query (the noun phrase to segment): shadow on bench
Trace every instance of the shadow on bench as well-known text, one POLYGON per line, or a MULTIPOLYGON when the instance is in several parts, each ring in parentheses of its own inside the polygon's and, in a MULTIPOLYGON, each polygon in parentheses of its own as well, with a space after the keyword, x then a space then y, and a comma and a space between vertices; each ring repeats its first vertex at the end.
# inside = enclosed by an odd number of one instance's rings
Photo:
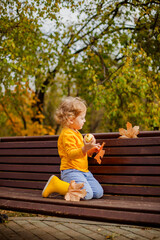
POLYGON ((0 139, 0 208, 8 210, 18 211, 48 215, 95 220, 109 222, 122 223, 156 227, 160 226, 160 131, 150 131, 146 132, 140 132, 138 139, 118 139, 119 133, 108 133, 94 134, 99 143, 105 142, 104 148, 106 152, 101 165, 97 164, 93 158, 89 158, 89 168, 96 178, 103 186, 105 194, 102 199, 95 199, 87 201, 82 200, 79 202, 68 202, 63 199, 63 195, 53 194, 48 198, 41 198, 42 190, 51 175, 60 176, 59 170, 60 160, 57 149, 57 142, 58 136, 28 137, 9 137, 0 139))

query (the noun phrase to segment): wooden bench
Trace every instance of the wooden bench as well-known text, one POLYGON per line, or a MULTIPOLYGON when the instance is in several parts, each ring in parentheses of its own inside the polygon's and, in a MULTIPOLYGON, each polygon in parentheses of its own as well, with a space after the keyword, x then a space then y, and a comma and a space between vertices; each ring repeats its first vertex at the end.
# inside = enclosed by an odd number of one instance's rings
POLYGON ((87 201, 82 200, 79 202, 68 202, 63 199, 63 195, 53 194, 48 198, 42 198, 41 193, 47 181, 52 174, 60 177, 59 168, 60 164, 60 160, 57 149, 57 142, 58 136, 28 137, 9 137, 0 139, 0 209, 18 211, 48 215, 95 220, 100 221, 140 225, 147 226, 160 226, 160 131, 150 131, 146 132, 140 132, 138 139, 118 139, 119 133, 108 133, 94 134, 99 143, 105 142, 105 150, 106 152, 101 165, 97 164, 93 158, 89 159, 89 168, 94 175, 104 188, 105 195, 100 199, 95 199, 87 201))

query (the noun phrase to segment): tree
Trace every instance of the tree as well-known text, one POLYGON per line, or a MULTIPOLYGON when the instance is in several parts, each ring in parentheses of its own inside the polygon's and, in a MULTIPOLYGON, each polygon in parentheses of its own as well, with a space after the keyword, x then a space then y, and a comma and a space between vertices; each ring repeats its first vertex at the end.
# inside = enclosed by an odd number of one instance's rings
MULTIPOLYGON (((42 124, 43 123, 43 119, 45 118, 43 114, 37 110, 37 107, 33 108, 33 105, 39 100, 37 100, 34 92, 29 88, 28 83, 25 84, 25 87, 17 83, 16 87, 12 90, 8 90, 8 92, 4 94, 3 98, 1 98, 0 102, 0 106, 1 110, 3 113, 2 118, 5 123, 7 128, 10 135, 28 136, 41 135, 54 135, 55 133, 54 129, 51 126, 42 124), (33 121, 33 119, 37 119, 39 121, 33 121)), ((3 135, 7 134, 6 129, 3 135)))
MULTIPOLYGON (((144 79, 150 78, 152 89, 155 82, 159 88, 159 47, 160 35, 159 31, 160 17, 159 15, 160 5, 159 1, 146 0, 140 1, 132 0, 112 1, 88 1, 83 0, 61 1, 16 1, 2 1, 1 5, 2 11, 1 25, 2 27, 1 36, 3 51, 1 58, 2 80, 3 86, 7 89, 18 82, 24 82, 28 79, 31 87, 35 82, 35 92, 38 100, 35 104, 37 105, 37 111, 43 111, 47 116, 46 111, 49 98, 48 95, 51 89, 56 89, 60 86, 59 95, 78 95, 86 99, 89 106, 89 116, 90 122, 85 131, 96 130, 104 112, 108 112, 107 120, 110 121, 114 118, 122 119, 121 125, 125 120, 123 114, 124 102, 127 102, 127 98, 134 99, 126 94, 121 95, 121 91, 117 90, 117 81, 119 87, 124 81, 118 76, 121 74, 127 83, 134 81, 134 74, 135 68, 142 75, 144 79), (138 59, 139 67, 136 61, 136 54, 140 53, 141 50, 146 53, 146 60, 149 56, 151 60, 148 68, 147 64, 143 65, 144 58, 138 59), (64 21, 62 11, 66 11, 77 16, 74 21, 64 21), (42 23, 50 18, 53 27, 49 30, 42 30, 42 23), (96 120, 96 124, 91 123, 93 104, 96 106, 95 110, 99 118, 96 120), (131 63, 127 66, 128 57, 127 52, 129 48, 133 49, 135 55, 130 55, 131 63), (105 100, 109 96, 115 107, 114 111, 110 107, 110 103, 105 100), (126 70, 130 72, 130 81, 126 72, 125 77, 122 72, 126 70), (13 14, 6 10, 7 9, 12 9, 13 14), (60 76, 64 77, 60 82, 60 76), (117 93, 118 99, 114 98, 117 93)), ((153 96, 153 92, 146 87, 144 105, 157 103, 153 96)), ((116 130, 118 126, 118 119, 114 125, 110 123, 108 128, 101 126, 99 130, 116 130)), ((160 126, 158 121, 154 127, 151 123, 147 125, 148 130, 160 126)), ((152 115, 151 110, 148 110, 148 118, 152 115)), ((136 82, 131 87, 137 89, 136 82)), ((130 110, 125 117, 130 118, 130 110)), ((148 85, 145 79, 142 85, 148 85)), ((140 94, 136 99, 142 99, 140 94)), ((143 113, 146 109, 143 106, 143 113)), ((132 95, 136 95, 131 90, 132 95)), ((158 114, 156 109, 154 114, 158 114)))
POLYGON ((4 89, 8 89, 13 86, 17 84, 17 82, 24 84, 27 80, 33 88, 34 84, 36 89, 42 86, 44 80, 49 71, 49 65, 53 58, 52 54, 48 55, 51 45, 42 32, 41 27, 45 18, 49 18, 54 21, 55 15, 58 7, 57 2, 40 0, 34 1, 27 1, 12 0, 8 1, 2 0, 0 4, 2 14, 1 15, 0 25, 1 27, 0 31, 1 49, 1 61, 0 65, 1 69, 1 83, 0 87, 4 89))

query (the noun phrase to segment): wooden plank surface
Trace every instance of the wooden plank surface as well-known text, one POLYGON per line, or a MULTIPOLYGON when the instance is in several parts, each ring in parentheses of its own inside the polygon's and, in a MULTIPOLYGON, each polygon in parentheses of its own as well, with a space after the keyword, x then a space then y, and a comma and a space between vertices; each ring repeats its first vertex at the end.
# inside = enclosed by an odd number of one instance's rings
MULTIPOLYGON (((149 185, 160 186, 160 176, 146 176, 124 175, 126 176, 120 175, 98 175, 94 174, 95 178, 101 183, 105 183, 110 184, 108 183, 119 184, 140 185, 149 185)), ((34 173, 30 172, 1 172, 0 175, 0 179, 8 179, 12 180, 16 179, 33 180, 39 181, 46 180, 46 182, 53 173, 34 173)), ((54 173, 56 176, 60 177, 60 174, 58 173, 54 173)))
POLYGON ((50 165, 59 164, 60 166, 60 157, 58 156, 37 156, 39 157, 35 156, 1 156, 0 159, 0 163, 10 163, 15 164, 13 163, 26 164, 24 163, 29 164, 41 164, 48 165, 52 164, 50 165))
POLYGON ((96 169, 94 166, 90 166, 89 168, 92 173, 95 174, 99 173, 100 174, 119 174, 126 175, 124 174, 146 175, 160 175, 160 166, 96 166, 96 169))
POLYGON ((42 190, 44 187, 46 183, 47 182, 34 181, 30 181, 18 180, 20 181, 14 180, 15 181, 9 180, 7 180, 3 179, 5 180, 0 180, 0 186, 4 187, 8 186, 9 187, 19 188, 26 189, 24 188, 33 189, 38 189, 42 190))
MULTIPOLYGON (((160 165, 160 156, 135 156, 137 157, 131 156, 116 156, 114 157, 108 156, 104 157, 103 157, 101 165, 160 165)), ((89 165, 99 165, 95 159, 94 158, 90 158, 89 161, 89 165)))
POLYGON ((57 141, 59 136, 57 135, 47 135, 45 136, 22 136, 6 137, 2 137, 0 138, 0 142, 21 142, 36 141, 57 141))
POLYGON ((69 215, 77 218, 77 214, 82 218, 101 219, 109 221, 135 223, 143 224, 147 222, 148 225, 160 223, 160 202, 158 202, 160 198, 160 131, 152 132, 141 132, 138 139, 118 139, 119 133, 113 133, 95 134, 98 143, 106 142, 104 148, 106 152, 100 166, 92 157, 89 161, 90 169, 104 189, 105 195, 103 199, 88 201, 80 201, 77 206, 76 203, 66 203, 63 199, 63 195, 57 198, 55 194, 48 199, 42 199, 41 193, 49 177, 54 174, 60 177, 60 160, 57 149, 57 142, 58 136, 29 137, 1 138, 0 141, 0 199, 3 208, 18 209, 21 211, 37 212, 43 214, 59 214, 63 216, 69 215), (133 202, 128 200, 133 198, 138 200, 133 202), (1 191, 4 188, 8 190, 5 193, 1 191))
MULTIPOLYGON (((160 188, 155 186, 154 187, 150 186, 137 185, 124 185, 102 184, 103 190, 104 188, 104 193, 107 194, 130 195, 152 196, 160 196, 160 188)), ((46 181, 32 181, 16 180, 12 181, 12 180, 1 179, 0 184, 0 186, 4 187, 8 186, 9 187, 23 188, 38 189, 43 189, 46 183, 46 181)))
POLYGON ((94 177, 101 183, 105 183, 110 184, 108 183, 117 184, 121 184, 138 185, 149 185, 160 186, 160 176, 141 176, 129 175, 125 176, 121 175, 96 175, 95 173, 94 177))
MULTIPOLYGON (((26 141, 53 141, 57 140, 59 136, 58 135, 55 135, 51 136, 27 136, 9 137, 2 137, 0 138, 0 142, 5 142, 26 141)), ((98 139, 111 139, 118 138, 120 136, 118 132, 109 132, 107 133, 91 133, 98 139)), ((155 137, 159 137, 160 135, 160 131, 140 131, 140 134, 139 132, 138 137, 146 138, 150 137, 154 138, 155 137)), ((124 128, 125 128, 125 126, 121 126, 124 128)), ((84 133, 83 135, 85 135, 84 133)))
MULTIPOLYGON (((146 202, 157 203, 160 205, 160 197, 156 196, 146 196, 122 195, 114 195, 106 194, 100 199, 96 199, 88 200, 91 201, 91 202, 103 200, 107 201, 109 200, 132 201, 130 202, 135 201, 142 203, 146 202)), ((16 193, 18 196, 30 196, 32 195, 38 197, 38 198, 41 197, 42 190, 34 189, 26 189, 7 187, 0 187, 0 194, 4 193, 8 194, 9 197, 12 192, 15 196, 16 193)), ((55 199, 56 201, 59 199, 64 199, 64 197, 58 194, 54 193, 48 199, 47 197, 47 202, 50 198, 51 200, 55 199)), ((88 201, 85 201, 84 202, 85 205, 88 201)), ((83 201, 79 201, 82 202, 83 202, 83 201)))
MULTIPOLYGON (((93 134, 96 138, 97 139, 114 139, 120 137, 119 133, 117 132, 109 132, 107 133, 93 133, 93 134)), ((148 137, 146 138, 150 137, 154 138, 155 137, 159 137, 160 135, 160 131, 140 131, 140 133, 138 135, 139 138, 144 138, 148 137)), ((125 127, 126 126, 122 127, 125 128, 125 127)))
MULTIPOLYGON (((35 173, 28 172, 30 173, 24 172, 1 172, 0 175, 0 179, 4 179, 17 180, 19 179, 24 180, 29 180, 40 181, 44 181, 42 180, 48 181, 49 177, 53 175, 52 173, 37 173, 33 172, 35 173)), ((55 175, 59 177, 60 177, 60 174, 54 173, 54 176, 55 175)))
POLYGON ((101 143, 105 142, 105 146, 109 147, 109 146, 113 147, 111 146, 127 146, 125 147, 132 146, 150 146, 148 145, 152 146, 159 145, 160 147, 160 137, 150 137, 146 138, 142 138, 126 139, 97 139, 97 143, 103 144, 101 143))
POLYGON ((30 148, 28 149, 37 148, 57 148, 57 141, 33 141, 29 142, 0 142, 0 149, 12 149, 16 148, 14 149, 19 149, 24 148, 22 149, 30 148))
MULTIPOLYGON (((36 189, 27 189, 23 188, 25 189, 20 188, 6 187, 0 187, 0 196, 1 194, 1 193, 5 192, 9 195, 11 195, 13 192, 13 194, 17 194, 22 196, 24 195, 33 196, 31 195, 41 197, 42 190, 36 189)), ((152 198, 153 200, 156 198, 152 198)), ((158 201, 159 203, 159 199, 157 199, 158 201)))
MULTIPOLYGON (((124 175, 128 174, 141 175, 159 175, 160 173, 160 166, 95 166, 90 166, 89 168, 92 173, 95 174, 115 174, 120 175, 118 174, 124 175)), ((59 173, 60 169, 59 171, 60 166, 58 165, 38 165, 22 164, 24 165, 18 164, 0 164, 0 171, 10 171, 29 172, 45 172, 43 173, 50 172, 57 172, 59 173)))
MULTIPOLYGON (((102 159, 102 164, 100 165, 160 165, 160 156, 135 156, 137 157, 131 156, 119 156, 113 157, 107 156, 102 159)), ((38 156, 1 156, 0 159, 0 163, 20 163, 25 164, 23 163, 34 164, 38 164, 36 163, 43 164, 60 164, 60 157, 58 156, 42 156, 44 157, 38 156)), ((95 165, 100 166, 94 158, 90 158, 89 161, 89 165, 95 165)))
POLYGON ((104 147, 106 157, 108 155, 112 156, 110 155, 123 155, 121 156, 126 155, 155 155, 160 154, 160 146, 139 146, 133 147, 129 146, 131 147, 104 147))
POLYGON ((102 184, 105 194, 115 194, 122 195, 120 194, 127 195, 133 195, 150 196, 160 196, 160 188, 155 186, 156 187, 148 186, 142 186, 122 185, 109 185, 105 184, 105 185, 102 184))
POLYGON ((58 151, 59 150, 50 148, 46 149, 47 148, 43 149, 44 148, 40 149, 17 149, 19 150, 15 149, 0 149, 0 155, 5 155, 9 156, 10 155, 14 156, 23 155, 21 156, 27 155, 31 155, 31 156, 35 155, 39 156, 44 155, 48 156, 50 155, 54 155, 58 156, 58 151))
POLYGON ((88 208, 81 206, 77 207, 71 206, 66 206, 65 204, 60 206, 56 204, 49 203, 43 204, 45 203, 37 203, 25 201, 21 201, 11 200, 0 199, 0 207, 3 209, 7 209, 19 211, 37 213, 51 215, 64 216, 76 218, 81 218, 98 220, 103 221, 109 221, 121 223, 125 223, 130 224, 128 223, 137 224, 143 224, 151 226, 160 226, 160 216, 159 214, 147 213, 132 211, 121 211, 106 209, 92 208, 88 208))
MULTIPOLYGON (((145 146, 147 147, 141 146, 138 146, 134 147, 104 147, 106 157, 108 155, 112 156, 113 155, 155 155, 160 154, 160 146, 145 146)), ((10 155, 14 156, 20 155, 24 156, 25 155, 58 155, 58 149, 46 148, 45 149, 41 148, 42 149, 18 149, 18 152, 17 149, 0 149, 0 155, 5 155, 9 156, 10 155)))
MULTIPOLYGON (((110 146, 148 146, 148 145, 152 146, 159 145, 160 147, 160 137, 155 137, 153 138, 149 137, 151 138, 146 138, 128 139, 108 139, 110 140, 104 139, 98 139, 100 140, 96 141, 100 143, 105 142, 105 146, 109 147, 110 146)), ((57 147, 57 140, 55 141, 31 141, 25 142, 27 141, 21 142, 0 142, 0 148, 17 148, 15 149, 24 148, 53 148, 57 147)))
POLYGON ((0 198, 7 199, 19 200, 36 202, 49 203, 55 203, 60 205, 73 206, 84 206, 88 208, 99 207, 97 208, 110 209, 108 208, 114 209, 134 211, 143 212, 151 212, 160 213, 160 200, 159 198, 159 202, 154 202, 142 200, 140 201, 136 201, 120 199, 108 199, 105 195, 104 197, 100 199, 96 199, 85 201, 82 200, 78 202, 66 201, 64 200, 63 195, 61 199, 57 198, 58 199, 53 198, 52 195, 48 198, 42 198, 41 193, 41 192, 36 195, 31 193, 32 194, 25 193, 21 194, 17 192, 13 192, 3 191, 3 189, 0 193, 0 198))
POLYGON ((11 171, 28 172, 45 172, 43 173, 47 172, 51 173, 53 172, 57 172, 59 173, 60 166, 58 165, 32 165, 28 164, 28 165, 17 164, 11 165, 13 164, 0 164, 0 171, 11 171))

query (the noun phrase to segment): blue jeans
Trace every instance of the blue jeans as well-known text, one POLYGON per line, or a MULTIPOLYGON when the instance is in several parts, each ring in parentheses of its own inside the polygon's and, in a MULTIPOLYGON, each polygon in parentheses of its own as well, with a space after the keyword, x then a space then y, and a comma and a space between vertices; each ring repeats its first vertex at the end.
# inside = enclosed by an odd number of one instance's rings
POLYGON ((101 198, 103 195, 103 189, 99 183, 94 177, 91 172, 84 172, 74 169, 69 169, 61 171, 61 180, 65 181, 69 183, 70 183, 71 180, 75 180, 76 183, 84 183, 84 187, 82 188, 86 189, 87 193, 84 199, 87 200, 94 198, 101 198))

